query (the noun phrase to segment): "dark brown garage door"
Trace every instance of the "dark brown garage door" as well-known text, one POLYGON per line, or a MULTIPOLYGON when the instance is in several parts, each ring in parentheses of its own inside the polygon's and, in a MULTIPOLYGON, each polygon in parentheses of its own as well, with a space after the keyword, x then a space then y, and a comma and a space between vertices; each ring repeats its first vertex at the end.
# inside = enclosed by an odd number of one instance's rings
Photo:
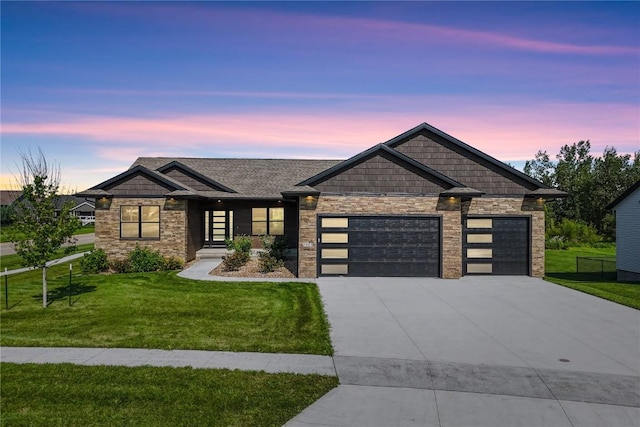
POLYGON ((421 277, 440 277, 441 258, 440 253, 440 217, 384 216, 323 216, 318 219, 318 276, 336 275, 361 277, 370 276, 421 277))
POLYGON ((530 274, 530 236, 529 217, 517 217, 465 217, 463 223, 463 274, 525 275, 530 274))

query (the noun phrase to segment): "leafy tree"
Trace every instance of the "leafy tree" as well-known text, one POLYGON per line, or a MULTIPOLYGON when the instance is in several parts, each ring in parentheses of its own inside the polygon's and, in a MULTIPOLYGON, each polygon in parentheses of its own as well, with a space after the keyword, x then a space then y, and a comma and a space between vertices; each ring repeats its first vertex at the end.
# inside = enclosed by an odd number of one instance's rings
POLYGON ((601 157, 590 155, 591 145, 589 140, 562 146, 555 162, 551 161, 546 151, 539 151, 533 160, 525 162, 524 172, 550 186, 569 193, 569 197, 548 203, 546 207, 547 231, 566 220, 575 221, 577 225, 582 224, 593 227, 602 235, 611 240, 615 239, 615 216, 604 208, 627 188, 640 179, 640 151, 634 152, 633 159, 630 154, 619 155, 614 147, 606 147, 601 157))
POLYGON ((554 180, 555 174, 555 164, 550 159, 546 151, 537 151, 534 160, 526 161, 524 167, 524 173, 549 186, 554 186, 555 184, 554 180))
POLYGON ((584 219, 590 208, 591 199, 590 194, 592 183, 590 175, 594 158, 589 154, 591 146, 590 141, 580 141, 571 145, 564 145, 556 157, 558 161, 556 165, 554 179, 558 189, 567 192, 570 196, 564 199, 558 201, 555 211, 558 218, 566 218, 574 220, 584 219))
POLYGON ((22 166, 22 171, 17 180, 22 189, 22 198, 16 204, 16 214, 14 224, 14 235, 12 239, 16 252, 21 258, 25 265, 42 269, 43 301, 43 308, 47 308, 47 292, 46 265, 54 256, 63 244, 70 243, 65 249, 65 253, 73 252, 75 241, 73 234, 80 226, 80 221, 71 214, 72 204, 65 204, 56 215, 57 194, 60 186, 60 169, 49 164, 39 148, 38 155, 34 157, 30 152, 21 154, 22 166))

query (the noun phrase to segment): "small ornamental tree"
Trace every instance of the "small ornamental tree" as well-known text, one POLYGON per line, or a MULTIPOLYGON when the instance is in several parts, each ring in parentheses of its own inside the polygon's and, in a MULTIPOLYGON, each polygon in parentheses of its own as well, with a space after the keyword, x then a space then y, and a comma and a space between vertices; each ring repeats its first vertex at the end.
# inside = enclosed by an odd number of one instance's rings
POLYGON ((64 204, 56 215, 56 205, 60 183, 60 168, 50 166, 40 149, 35 159, 30 152, 21 154, 22 166, 22 173, 17 179, 22 189, 22 196, 16 203, 16 213, 14 221, 14 235, 11 239, 17 253, 25 265, 42 269, 43 301, 43 308, 47 308, 47 294, 46 265, 65 242, 69 244, 65 249, 65 253, 73 252, 75 248, 73 234, 80 226, 80 222, 71 212, 72 204, 64 204))

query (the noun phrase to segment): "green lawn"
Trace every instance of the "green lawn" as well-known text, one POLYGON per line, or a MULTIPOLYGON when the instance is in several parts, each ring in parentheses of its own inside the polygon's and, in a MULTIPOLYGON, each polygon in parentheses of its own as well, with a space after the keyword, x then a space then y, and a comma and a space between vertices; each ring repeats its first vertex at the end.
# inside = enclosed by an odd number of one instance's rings
MULTIPOLYGON (((0 243, 11 242, 11 235, 13 231, 12 226, 2 226, 0 229, 0 243)), ((82 234, 87 234, 95 232, 95 224, 88 224, 85 226, 83 226, 78 229, 75 234, 77 235, 82 234)))
POLYGON ((337 378, 317 375, 274 374, 211 369, 148 367, 82 366, 68 364, 26 365, 4 363, 0 365, 2 405, 1 426, 179 426, 280 426, 337 385, 337 378))
POLYGON ((67 301, 69 270, 67 265, 53 266, 48 271, 49 298, 50 304, 46 310, 41 307, 41 271, 35 271, 9 276, 9 310, 5 309, 3 294, 0 345, 7 346, 126 347, 131 348, 186 349, 323 354, 332 354, 328 326, 316 284, 299 283, 207 282, 189 280, 178 277, 175 272, 140 273, 105 275, 82 275, 75 260, 73 283, 73 303, 70 308, 67 301))
MULTIPOLYGON (((4 271, 6 267, 8 270, 12 270, 17 269, 24 267, 21 258, 15 254, 10 255, 4 255, 0 256, 0 270, 4 271)), ((95 244, 91 243, 89 244, 77 245, 76 249, 73 253, 83 252, 92 250, 95 244)), ((66 256, 61 250, 55 258, 56 259, 66 256)))
POLYGON ((565 250, 546 250, 546 274, 545 279, 552 282, 622 304, 633 308, 640 309, 640 284, 619 283, 612 279, 600 278, 596 276, 588 277, 576 274, 576 256, 615 256, 615 248, 595 248, 578 247, 565 250))

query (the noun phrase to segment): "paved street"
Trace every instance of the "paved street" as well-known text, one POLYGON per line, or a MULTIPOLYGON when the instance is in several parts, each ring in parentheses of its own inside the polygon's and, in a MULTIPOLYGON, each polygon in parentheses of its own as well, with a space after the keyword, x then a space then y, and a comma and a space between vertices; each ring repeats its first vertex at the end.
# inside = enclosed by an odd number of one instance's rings
MULTIPOLYGON (((95 233, 84 234, 76 235, 77 241, 77 245, 87 244, 94 243, 95 239, 95 233)), ((0 255, 5 255, 16 254, 12 243, 8 242, 0 243, 0 255)))

